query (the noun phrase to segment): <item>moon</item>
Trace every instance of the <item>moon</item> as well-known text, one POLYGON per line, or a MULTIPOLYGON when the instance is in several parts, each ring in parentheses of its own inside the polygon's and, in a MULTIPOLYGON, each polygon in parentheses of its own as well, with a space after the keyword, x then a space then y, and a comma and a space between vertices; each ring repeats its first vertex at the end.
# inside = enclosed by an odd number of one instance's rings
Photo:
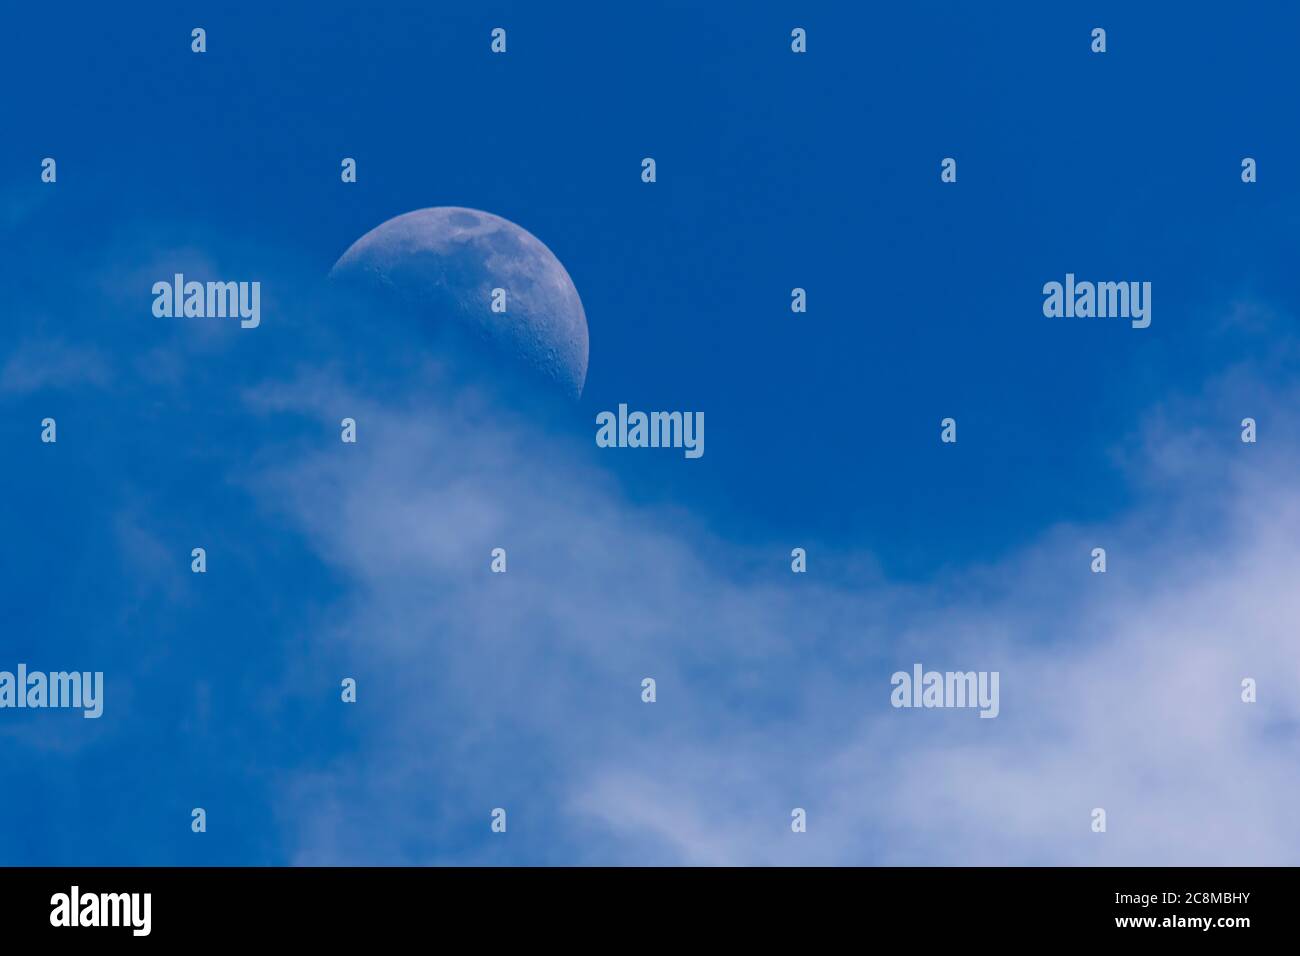
POLYGON ((572 398, 580 397, 587 373, 589 344, 585 312, 574 283, 556 256, 539 240, 523 228, 494 214, 461 207, 432 207, 409 212, 386 221, 356 240, 332 267, 329 277, 356 283, 439 328, 468 333, 520 367, 536 374, 572 398), (504 290, 504 312, 492 310, 495 289, 504 290))

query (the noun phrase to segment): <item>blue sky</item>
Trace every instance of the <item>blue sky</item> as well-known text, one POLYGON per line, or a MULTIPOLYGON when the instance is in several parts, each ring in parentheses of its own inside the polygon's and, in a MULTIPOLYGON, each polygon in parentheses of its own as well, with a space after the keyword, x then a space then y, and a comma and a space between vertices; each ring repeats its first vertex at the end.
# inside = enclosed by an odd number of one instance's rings
POLYGON ((105 671, 105 714, 0 711, 1 861, 20 864, 1254 862, 1293 861, 1300 835, 1282 797, 1296 786, 1295 526, 1296 316, 1292 13, 1131 10, 1130 5, 722 5, 667 3, 625 12, 589 5, 380 4, 327 12, 306 5, 148 6, 80 14, 18 9, 0 44, 5 84, 0 185, 8 330, 0 346, 0 437, 7 448, 2 666, 105 671), (417 330, 340 310, 323 278, 355 238, 397 214, 439 204, 486 209, 545 241, 573 278, 586 312, 592 345, 585 395, 570 407, 465 392, 417 330), (1000 719, 889 709, 889 674, 916 661, 1004 673, 1000 719), (152 316, 150 285, 177 272, 263 282, 263 325, 254 331, 152 316), (595 448, 593 419, 618 405, 706 412, 705 457, 595 448), (1041 287, 1065 275, 1153 283, 1153 324, 1043 318, 1041 287), (1253 709, 1236 699, 1241 677, 1274 678, 1253 709), (1087 552, 1102 544, 1111 557, 1105 578, 1087 573, 1087 552), (1099 840, 1086 827, 1095 805, 1119 821, 1099 840), (336 440, 341 415, 362 423, 356 448, 336 440), (509 548, 509 574, 487 575, 488 551, 509 548), (788 832, 792 806, 809 807, 809 833, 788 832), (504 839, 486 828, 494 806, 511 812, 504 839), (358 678, 358 704, 338 701, 340 677, 358 678), (809 574, 789 573, 793 546, 809 549, 809 574), (1261 422, 1257 446, 1238 440, 1245 415, 1261 422), (509 53, 489 54, 492 27, 508 29, 509 53), (57 446, 38 442, 44 416, 59 420, 57 446), (660 702, 640 703, 644 675, 660 680, 660 702), (958 419, 957 445, 938 442, 942 417, 958 419), (208 549, 209 573, 189 573, 193 546, 208 549), (339 182, 341 157, 357 157, 358 183, 339 182), (1108 29, 1108 53, 1089 53, 1092 27, 1108 29), (808 54, 790 53, 792 27, 808 29, 808 54), (194 806, 209 810, 209 833, 189 832, 194 806), (1259 183, 1240 182, 1243 156, 1259 160, 1259 183), (958 159, 958 183, 939 183, 944 156, 958 159), (793 286, 808 289, 808 313, 790 313, 793 286), (209 52, 189 52, 192 27, 207 29, 209 52), (658 183, 640 182, 642 157, 657 158, 658 183), (58 159, 58 183, 40 183, 44 156, 58 159))

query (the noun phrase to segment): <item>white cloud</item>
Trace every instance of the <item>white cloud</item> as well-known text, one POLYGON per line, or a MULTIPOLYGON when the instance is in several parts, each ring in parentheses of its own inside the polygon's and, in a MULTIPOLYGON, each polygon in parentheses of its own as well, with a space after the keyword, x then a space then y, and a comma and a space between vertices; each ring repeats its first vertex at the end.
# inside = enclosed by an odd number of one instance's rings
POLYGON ((683 515, 629 505, 590 457, 589 434, 555 438, 475 403, 371 401, 324 376, 249 394, 263 414, 317 414, 327 428, 340 404, 357 411, 362 444, 314 451, 249 479, 265 505, 288 512, 325 560, 351 581, 332 640, 366 663, 362 689, 382 728, 330 773, 289 783, 285 810, 300 826, 300 862, 555 862, 929 864, 1257 864, 1291 862, 1300 845, 1294 794, 1300 790, 1300 641, 1297 637, 1300 514, 1293 455, 1239 443, 1233 424, 1202 415, 1234 388, 1153 414, 1128 459, 1145 488, 1142 508, 1105 528, 1053 528, 1025 552, 916 588, 871 574, 819 584, 817 566, 872 567, 871 556, 817 554, 807 576, 763 569, 683 515), (1001 717, 980 721, 974 711, 894 711, 888 703, 890 673, 918 661, 937 669, 1001 671, 1001 717), (487 812, 501 804, 514 814, 509 844, 489 844, 487 812), (497 545, 509 549, 509 574, 489 574, 488 553, 497 545), (1108 574, 1089 573, 1089 551, 1098 544, 1108 549, 1108 574), (658 679, 659 703, 639 702, 641 677, 658 679), (789 832, 792 807, 808 809, 808 833, 789 832), (1259 681, 1259 703, 1240 702, 1241 678, 1259 681), (373 833, 365 839, 327 823, 342 816, 373 833), (1091 808, 1107 809, 1109 832, 1090 832, 1091 808))
POLYGON ((30 341, 20 345, 11 352, 0 371, 0 393, 24 394, 47 388, 66 389, 81 386, 104 387, 110 383, 112 376, 109 361, 101 351, 92 347, 75 346, 59 340, 30 341))

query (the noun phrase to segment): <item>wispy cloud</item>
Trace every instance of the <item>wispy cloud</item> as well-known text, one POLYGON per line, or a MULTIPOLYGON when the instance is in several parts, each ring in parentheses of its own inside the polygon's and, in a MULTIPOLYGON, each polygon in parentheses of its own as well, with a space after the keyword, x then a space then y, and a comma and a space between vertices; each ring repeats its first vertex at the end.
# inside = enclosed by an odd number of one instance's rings
POLYGON ((23 394, 45 389, 67 389, 88 386, 102 388, 111 383, 112 373, 109 358, 101 351, 92 347, 74 345, 62 340, 35 340, 21 344, 9 354, 0 370, 0 391, 13 394, 23 394))
MULTIPOLYGON (((807 576, 789 573, 789 543, 772 543, 772 560, 760 563, 680 515, 629 505, 592 460, 586 439, 538 433, 516 418, 420 412, 412 405, 365 398, 324 377, 257 392, 261 413, 319 415, 341 405, 356 410, 363 442, 264 467, 249 483, 267 507, 287 513, 350 586, 329 639, 355 652, 365 706, 376 715, 368 737, 330 773, 291 783, 286 811, 300 829, 299 862, 430 862, 499 861, 705 863, 1287 863, 1300 851, 1293 796, 1300 784, 1295 578, 1300 571, 1300 499, 1291 480, 1295 458, 1276 441, 1242 446, 1231 422, 1196 418, 1207 405, 1231 405, 1232 377, 1197 399, 1153 412, 1127 454, 1134 480, 1148 483, 1143 506, 1108 527, 1054 527, 1025 552, 920 587, 817 569, 871 567, 870 555, 814 553, 807 576), (894 711, 888 703, 890 673, 920 661, 930 668, 1001 671, 1002 716, 980 721, 972 711, 894 711), (507 844, 475 839, 498 804, 516 813, 507 844), (342 801, 366 836, 332 837, 342 801), (489 574, 489 551, 508 548, 509 573, 489 574), (1090 573, 1089 551, 1107 548, 1109 572, 1090 573), (659 702, 639 701, 641 677, 658 680, 659 702), (808 833, 789 832, 794 806, 808 810, 808 833), (1259 681, 1259 703, 1240 701, 1242 678, 1259 681), (1196 476, 1208 468, 1218 477, 1210 505, 1196 476), (1107 809, 1109 832, 1090 832, 1092 808, 1107 809)), ((1256 414, 1285 407, 1288 396, 1275 394, 1256 414)), ((446 396, 425 395, 425 408, 451 408, 446 396)))

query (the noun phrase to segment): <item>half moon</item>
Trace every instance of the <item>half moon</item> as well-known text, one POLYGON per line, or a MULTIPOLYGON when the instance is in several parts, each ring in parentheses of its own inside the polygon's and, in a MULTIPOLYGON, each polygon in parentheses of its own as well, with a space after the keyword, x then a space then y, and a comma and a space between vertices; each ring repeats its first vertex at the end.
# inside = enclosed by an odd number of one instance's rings
POLYGON ((338 260, 329 274, 380 294, 386 301, 442 328, 449 324, 496 349, 574 398, 580 397, 587 373, 589 341, 585 313, 574 283, 555 255, 537 238, 519 226, 491 213, 459 207, 433 207, 410 212, 386 221, 357 240, 338 260), (506 311, 493 311, 494 291, 496 299, 506 311))

